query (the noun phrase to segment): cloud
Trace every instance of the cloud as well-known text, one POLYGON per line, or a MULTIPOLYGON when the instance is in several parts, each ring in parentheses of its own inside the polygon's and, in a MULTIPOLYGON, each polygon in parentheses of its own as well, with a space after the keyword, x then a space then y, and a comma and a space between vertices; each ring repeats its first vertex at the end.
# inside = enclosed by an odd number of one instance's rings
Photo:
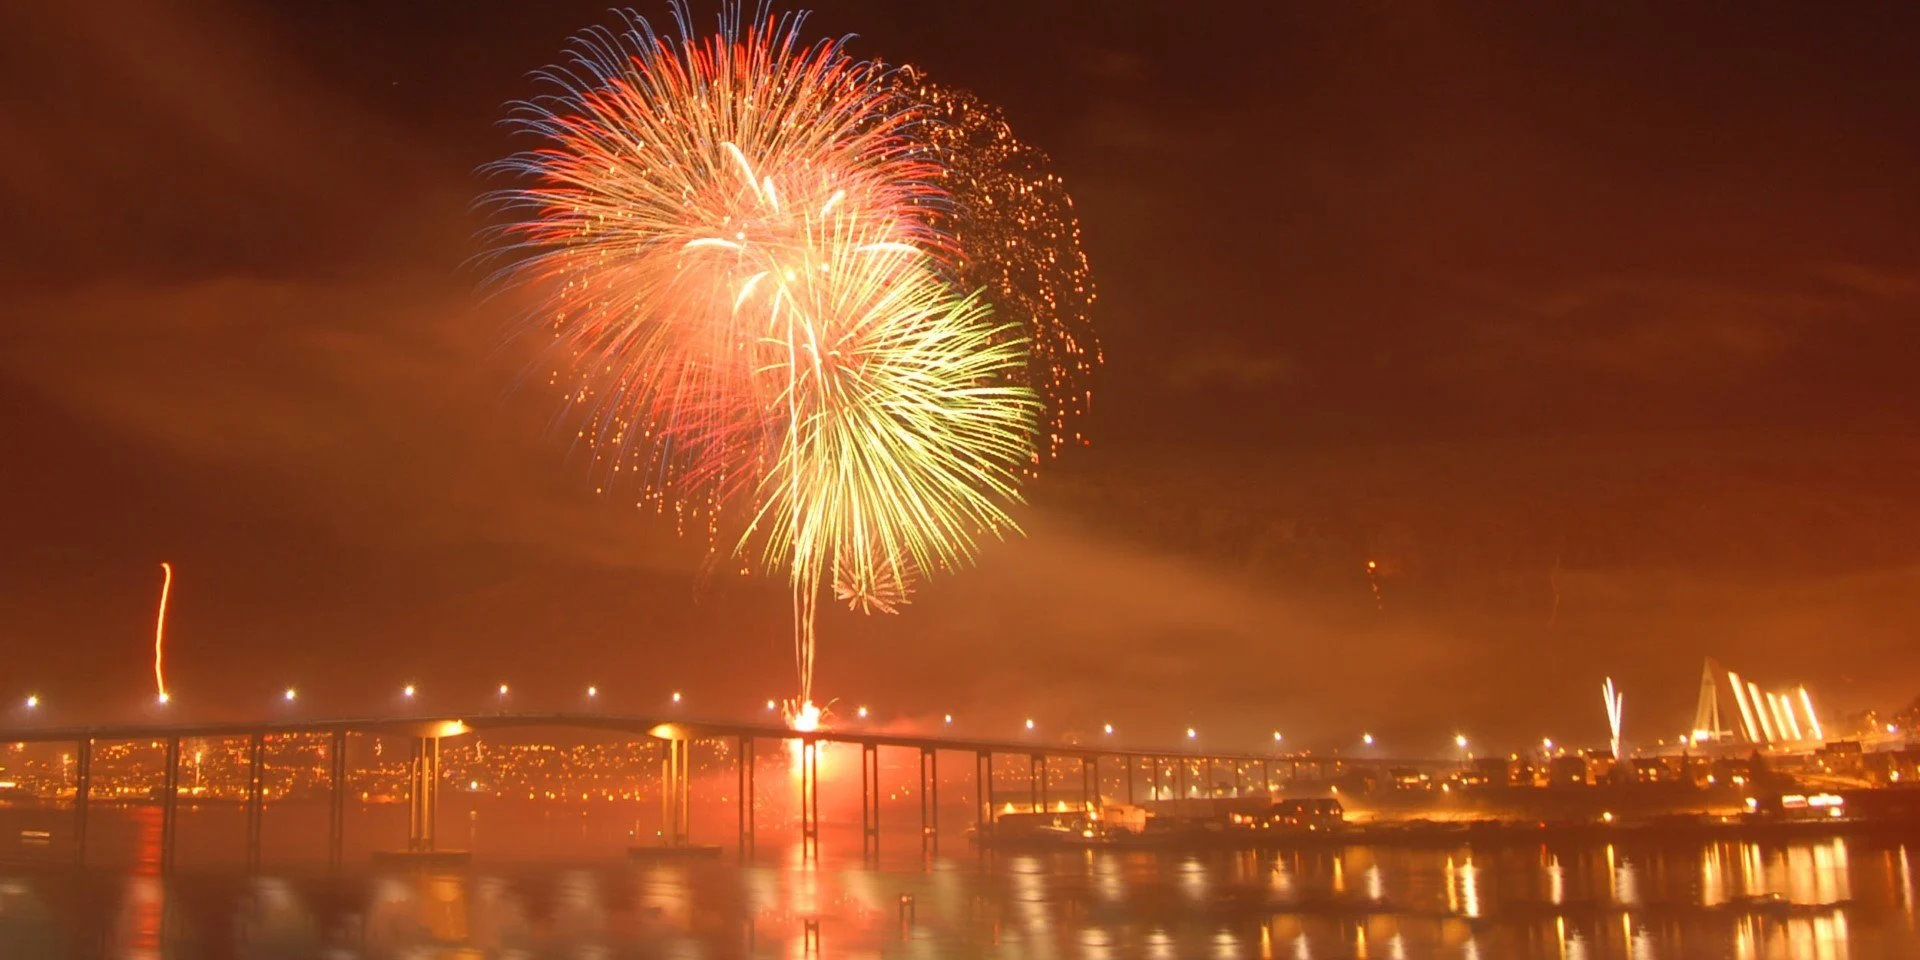
POLYGON ((1537 293, 1499 295, 1502 307, 1468 326, 1462 341, 1436 358, 1433 366, 1446 377, 1481 376, 1511 370, 1583 371, 1631 381, 1674 384, 1700 380, 1722 381, 1751 376, 1788 356, 1798 343, 1847 306, 1850 298, 1816 290, 1805 280, 1773 278, 1759 285, 1750 280, 1734 283, 1655 274, 1584 281, 1537 293))
POLYGON ((1284 357, 1268 355, 1264 356, 1224 349, 1207 349, 1179 353, 1167 367, 1165 375, 1167 384, 1175 390, 1223 390, 1231 392, 1257 392, 1293 383, 1300 373, 1297 365, 1284 357))
POLYGON ((435 149, 366 111, 312 75, 285 49, 260 9, 219 2, 27 4, 9 12, 8 39, 33 38, 0 51, 0 83, 39 95, 13 99, 0 115, 7 143, 32 146, 0 152, 0 208, 33 228, 0 235, 0 274, 28 288, 130 275, 175 277, 217 272, 306 272, 379 253, 447 224, 437 208, 465 203, 435 169, 435 149), (395 210, 429 215, 423 219, 382 216, 395 210))
POLYGON ((160 285, 111 285, 30 299, 26 314, 45 319, 26 328, 0 363, 0 373, 124 439, 216 473, 227 483, 263 490, 287 510, 315 518, 344 536, 391 544, 500 541, 622 565, 648 561, 685 566, 686 554, 648 518, 584 495, 591 481, 583 465, 562 466, 569 443, 548 422, 560 399, 542 384, 510 389, 530 360, 523 348, 503 344, 512 305, 481 309, 471 287, 449 276, 432 282, 405 274, 347 282, 228 278, 160 285))

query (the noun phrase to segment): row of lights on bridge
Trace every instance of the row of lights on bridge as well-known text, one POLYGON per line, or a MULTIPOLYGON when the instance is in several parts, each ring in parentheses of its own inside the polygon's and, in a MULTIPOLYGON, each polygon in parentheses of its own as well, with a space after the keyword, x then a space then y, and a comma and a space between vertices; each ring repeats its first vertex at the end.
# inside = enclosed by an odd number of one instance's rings
MULTIPOLYGON (((29 694, 23 703, 27 710, 37 710, 42 703, 38 694, 29 694)), ((415 684, 405 684, 401 691, 403 699, 414 700, 419 692, 415 684)), ((292 703, 298 700, 298 690, 292 686, 283 690, 283 702, 292 703)), ((1454 739, 1457 748, 1465 750, 1470 743, 1464 734, 1457 734, 1454 739)), ((597 685, 589 685, 584 692, 588 699, 598 699, 599 693, 597 685)), ((862 705, 855 708, 858 719, 867 719, 870 714, 869 707, 862 705)), ((1369 731, 1360 737, 1364 746, 1373 746, 1376 740, 1369 731)), ((1032 717, 1024 720, 1024 729, 1030 732, 1037 730, 1037 723, 1032 717)), ((1184 734, 1188 740, 1196 740, 1199 734, 1195 727, 1187 727, 1184 734)), ((670 701, 675 704, 683 703, 683 695, 679 690, 670 693, 670 701)), ((503 683, 496 689, 502 699, 510 694, 510 685, 503 683)), ((770 712, 777 712, 780 706, 776 700, 768 699, 765 708, 770 712)), ((1106 722, 1103 726, 1103 734, 1109 736, 1115 735, 1115 725, 1106 722)), ((162 706, 170 703, 172 697, 162 692, 156 699, 162 706)), ((1271 738, 1275 744, 1285 741, 1282 732, 1274 731, 1271 738)), ((944 725, 951 726, 954 722, 953 714, 944 714, 944 725)), ((1554 742, 1549 738, 1542 738, 1544 749, 1551 750, 1554 742)))
MULTIPOLYGON (((418 688, 413 684, 405 684, 401 691, 403 699, 411 700, 417 698, 418 688)), ((298 699, 297 688, 289 687, 284 690, 282 699, 290 704, 298 699)), ((38 709, 41 702, 38 695, 29 695, 24 702, 28 710, 38 709)), ((870 711, 866 705, 856 707, 856 716, 860 719, 869 719, 870 711)), ((496 690, 502 699, 510 694, 511 686, 503 682, 496 690)), ((585 692, 588 699, 597 699, 599 692, 597 686, 589 685, 585 692)), ((677 704, 683 702, 683 693, 674 690, 670 695, 671 702, 677 704)), ((776 712, 780 706, 776 700, 768 699, 765 708, 770 712, 776 712)), ((171 697, 164 692, 157 696, 158 703, 165 705, 171 702, 171 697)), ((1113 723, 1104 723, 1103 733, 1110 736, 1116 732, 1113 723)), ((1036 721, 1028 717, 1024 724, 1026 731, 1036 730, 1036 721)), ((1188 739, 1196 739, 1198 735, 1196 728, 1188 727, 1185 732, 1188 739)), ((944 724, 950 726, 955 722, 951 713, 943 715, 944 724)), ((1281 742, 1284 736, 1278 731, 1271 734, 1275 743, 1281 742)), ((1365 742, 1372 744, 1371 734, 1365 736, 1365 742)))

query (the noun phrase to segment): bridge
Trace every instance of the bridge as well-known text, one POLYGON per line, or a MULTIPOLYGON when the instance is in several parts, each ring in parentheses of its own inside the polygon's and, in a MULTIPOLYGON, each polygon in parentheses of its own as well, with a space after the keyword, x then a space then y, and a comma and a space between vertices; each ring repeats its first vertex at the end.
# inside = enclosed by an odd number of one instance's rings
POLYGON ((849 729, 797 731, 786 726, 674 717, 575 712, 493 713, 283 721, 23 727, 0 731, 0 742, 75 744, 74 861, 85 862, 94 745, 98 742, 151 741, 165 744, 164 781, 161 791, 161 870, 173 869, 183 740, 246 738, 248 780, 245 801, 246 856, 249 869, 259 868, 264 807, 264 746, 268 736, 329 737, 329 865, 336 870, 342 865, 346 822, 347 735, 405 736, 411 740, 408 776, 409 829, 405 847, 390 856, 436 861, 462 856, 437 847, 437 819, 442 739, 498 730, 567 729, 608 733, 657 743, 662 779, 662 851, 718 850, 694 845, 691 833, 691 743, 696 740, 733 741, 739 785, 738 848, 743 859, 754 851, 755 743, 768 740, 800 745, 801 852, 810 860, 819 855, 819 750, 825 743, 860 747, 863 855, 878 854, 880 798, 879 749, 915 750, 919 755, 920 822, 923 851, 938 852, 938 764, 941 753, 971 754, 974 760, 974 813, 976 829, 991 825, 993 764, 1002 757, 1026 758, 1029 770, 1029 809, 1042 810, 1054 803, 1045 771, 1055 758, 1079 763, 1081 811, 1100 800, 1096 786, 1104 763, 1118 763, 1124 771, 1126 801, 1133 804, 1138 773, 1145 773, 1150 794, 1188 796, 1190 771, 1204 768, 1211 796, 1219 766, 1233 769, 1232 797, 1272 794, 1276 769, 1284 765, 1291 781, 1304 767, 1319 777, 1348 761, 1341 758, 1308 755, 1136 749, 1067 743, 920 736, 849 729), (1258 764, 1260 781, 1249 784, 1248 767, 1258 764))

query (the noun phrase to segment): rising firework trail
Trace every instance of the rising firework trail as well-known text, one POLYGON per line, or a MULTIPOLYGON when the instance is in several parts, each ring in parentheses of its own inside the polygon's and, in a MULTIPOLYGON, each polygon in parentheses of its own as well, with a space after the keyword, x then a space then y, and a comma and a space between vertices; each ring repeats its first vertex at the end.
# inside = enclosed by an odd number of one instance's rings
POLYGON ((164 633, 173 572, 170 562, 162 562, 163 580, 156 621, 154 647, 154 671, 157 693, 157 701, 162 704, 169 703, 170 697, 166 684, 164 670, 164 633))
POLYGON ((710 545, 791 581, 799 694, 788 710, 798 723, 818 723, 811 687, 817 602, 828 591, 859 610, 893 611, 908 599, 915 578, 966 564, 980 539, 1016 529, 1006 509, 1043 450, 1036 437, 1044 417, 1052 428, 1044 453, 1058 449, 1067 419, 1085 410, 1084 372, 1098 356, 1083 316, 1091 297, 1069 204, 1055 177, 993 155, 943 101, 879 64, 852 60, 841 41, 802 41, 803 15, 743 17, 738 4, 724 5, 716 34, 699 36, 678 4, 672 37, 628 13, 624 31, 590 30, 577 39, 567 64, 544 71, 545 94, 515 107, 508 123, 538 145, 490 168, 519 182, 489 198, 507 220, 493 236, 501 282, 533 293, 532 328, 551 342, 551 381, 564 387, 578 432, 600 470, 637 478, 641 504, 702 519, 710 545), (1032 249, 1072 248, 1062 269, 1014 257, 1020 224, 1033 224, 1032 249), (1040 185, 1045 197, 1007 207, 1040 185))

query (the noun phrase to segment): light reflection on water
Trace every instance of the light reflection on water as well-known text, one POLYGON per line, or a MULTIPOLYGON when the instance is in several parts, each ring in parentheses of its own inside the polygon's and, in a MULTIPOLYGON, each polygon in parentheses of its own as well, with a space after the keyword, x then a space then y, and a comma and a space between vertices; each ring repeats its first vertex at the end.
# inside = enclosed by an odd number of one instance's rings
POLYGON ((1302 958, 1513 957, 1598 960, 1707 957, 1749 960, 1920 957, 1909 845, 1886 841, 1827 839, 1792 843, 1519 844, 1468 848, 1355 847, 1206 855, 1105 852, 1024 853, 867 867, 852 859, 805 864, 794 847, 741 866, 731 860, 573 865, 478 866, 463 871, 370 873, 340 878, 305 873, 246 879, 235 873, 186 870, 164 881, 147 854, 123 872, 0 867, 0 958, 24 960, 95 956, 123 960, 194 958, 568 958, 663 957, 1302 958))

